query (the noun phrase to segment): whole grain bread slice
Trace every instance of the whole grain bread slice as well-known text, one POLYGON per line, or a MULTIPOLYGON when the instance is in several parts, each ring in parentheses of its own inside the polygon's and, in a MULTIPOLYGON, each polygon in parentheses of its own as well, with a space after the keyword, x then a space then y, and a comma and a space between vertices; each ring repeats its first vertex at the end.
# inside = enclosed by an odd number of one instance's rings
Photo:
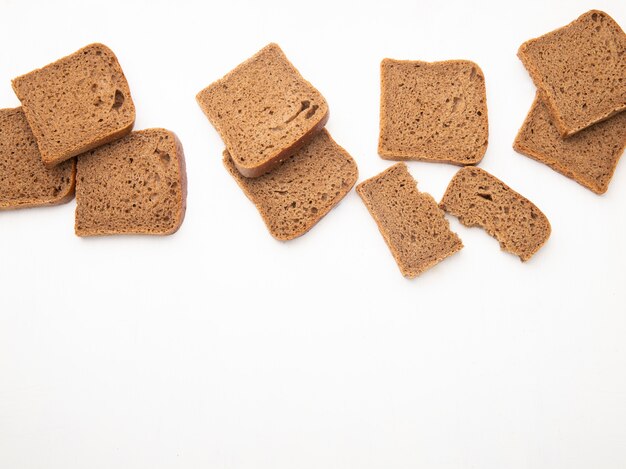
POLYGON ((356 189, 376 223, 384 239, 391 251, 403 275, 410 278, 415 277, 447 257, 462 249, 463 245, 458 236, 450 230, 448 221, 444 218, 444 212, 438 207, 436 202, 429 194, 418 191, 416 183, 404 163, 397 163, 378 175, 360 183, 356 189))
POLYGON ((92 44, 51 64, 14 79, 12 83, 14 91, 20 100, 25 114, 37 142, 44 164, 50 167, 79 154, 115 140, 129 133, 134 125, 135 111, 128 84, 117 58, 109 48, 101 44, 92 44))
POLYGON ((119 140, 86 153, 78 159, 76 196, 77 200, 75 231, 80 236, 123 234, 138 234, 167 235, 176 232, 182 224, 185 214, 187 189, 185 163, 182 145, 174 133, 168 130, 155 128, 134 132, 119 140))
POLYGON ((440 62, 407 61, 384 59, 381 63, 380 131, 378 153, 382 158, 392 160, 418 160, 453 163, 459 165, 477 164, 483 157, 488 143, 488 121, 484 75, 479 66, 473 62, 464 60, 455 60, 440 62))
POLYGON ((518 256, 523 261, 530 259, 546 242, 551 232, 550 224, 547 218, 533 203, 510 188, 491 174, 477 167, 468 167, 460 169, 451 180, 440 204, 442 209, 458 218, 466 226, 480 226, 499 241, 501 248, 518 256))
POLYGON ((290 156, 315 136, 328 120, 328 104, 320 92, 301 76, 277 44, 272 43, 197 94, 197 100, 203 111, 221 136, 237 170, 246 177, 257 177, 269 171, 286 158, 290 156))
POLYGON ((0 210, 5 210, 25 207, 60 204, 71 200, 74 194, 76 167, 75 159, 69 160, 53 168, 46 168, 43 164, 35 139, 28 124, 21 108, 0 109, 0 210))
POLYGON ((565 26, 542 36, 525 42, 518 50, 518 56, 526 67, 549 109, 555 124, 562 136, 567 137, 610 117, 626 109, 626 35, 620 27, 606 12, 591 10, 565 26))
POLYGON ((255 204, 269 231, 276 239, 284 241, 293 239, 306 233, 330 211, 352 188, 358 178, 358 171, 355 161, 344 149, 335 142, 324 128, 311 141, 269 173, 257 178, 246 178, 239 173, 228 151, 224 151, 224 165, 248 198, 255 204))
POLYGON ((626 147, 626 111, 585 129, 568 138, 562 138, 548 109, 538 92, 525 121, 519 131, 513 146, 515 150, 545 164, 598 194, 606 193, 618 162, 626 147))

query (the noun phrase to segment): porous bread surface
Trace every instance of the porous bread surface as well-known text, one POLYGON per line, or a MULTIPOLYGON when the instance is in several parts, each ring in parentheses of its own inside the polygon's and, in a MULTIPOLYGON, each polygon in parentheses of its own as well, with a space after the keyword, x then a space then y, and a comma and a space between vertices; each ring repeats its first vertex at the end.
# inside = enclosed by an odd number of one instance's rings
POLYGON ((223 162, 226 168, 247 196, 256 206, 271 234, 277 239, 286 241, 302 235, 312 228, 323 217, 350 191, 358 178, 358 170, 355 161, 345 150, 334 141, 324 128, 313 140, 270 172, 260 177, 254 178, 243 177, 236 168, 229 153, 225 149, 223 162))
POLYGON ((606 13, 596 10, 592 10, 584 14, 568 25, 537 38, 527 41, 519 47, 518 55, 527 69, 549 108, 555 124, 563 136, 572 135, 587 127, 610 117, 626 108, 626 35, 617 23, 606 13))
POLYGON ((381 64, 380 130, 378 152, 382 158, 393 160, 420 160, 451 163, 461 165, 476 164, 484 157, 488 142, 488 120, 484 76, 479 66, 471 61, 459 60, 438 62, 406 61, 384 59, 381 64))
POLYGON ((626 111, 585 129, 568 138, 563 138, 553 122, 552 116, 538 93, 513 145, 515 150, 547 165, 598 194, 606 192, 618 162, 626 146, 626 111))
POLYGON ((181 143, 173 132, 163 129, 149 129, 133 132, 122 139, 86 153, 78 159, 76 196, 77 200, 75 232, 78 236, 117 234, 151 234, 162 235, 171 234, 178 230, 183 221, 186 205, 186 177, 184 156, 181 143))
POLYGON ((487 172, 477 167, 466 167, 458 171, 452 179, 440 203, 442 209, 455 216, 466 226, 480 226, 499 241, 501 248, 518 256, 523 261, 528 260, 547 240, 551 231, 550 223, 544 214, 530 201, 487 172))
POLYGON ((328 118, 328 104, 319 91, 306 81, 289 61, 278 45, 272 43, 238 66, 226 75, 198 93, 197 100, 203 111, 221 136, 238 170, 246 177, 257 177, 267 172, 310 140, 325 124, 328 118))
POLYGON ((359 184, 356 189, 377 224, 380 231, 391 251, 403 275, 410 278, 415 277, 447 257, 460 250, 464 246, 458 236, 450 230, 449 223, 433 198, 429 194, 418 191, 416 182, 410 174, 404 163, 397 163, 378 175, 359 184))
POLYGON ((75 183, 76 163, 74 159, 65 162, 53 168, 48 169, 44 166, 35 140, 21 108, 0 109, 0 210, 19 208, 33 206, 58 204, 69 201, 73 197, 75 183))
POLYGON ((91 44, 68 56, 46 66, 14 79, 12 83, 14 91, 20 100, 45 164, 51 166, 84 152, 121 137, 131 131, 135 118, 135 110, 128 84, 116 57, 110 49, 101 44, 91 44))

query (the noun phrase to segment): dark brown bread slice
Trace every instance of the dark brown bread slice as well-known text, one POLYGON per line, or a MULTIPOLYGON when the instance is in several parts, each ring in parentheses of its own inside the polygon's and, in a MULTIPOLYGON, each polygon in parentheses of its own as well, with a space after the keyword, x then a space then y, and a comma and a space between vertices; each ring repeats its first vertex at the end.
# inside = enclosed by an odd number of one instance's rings
POLYGON ((620 157, 626 147, 626 111, 585 129, 570 137, 564 139, 554 124, 548 109, 538 93, 529 113, 516 138, 513 146, 515 150, 547 165, 598 194, 606 192, 620 157))
POLYGON ((459 165, 476 164, 484 157, 488 142, 488 120, 484 76, 479 66, 471 61, 459 60, 439 62, 404 61, 385 59, 381 62, 381 88, 379 154, 382 158, 392 160, 418 160, 453 163, 459 165))
POLYGON ((377 224, 380 231, 391 251, 403 275, 410 278, 415 277, 447 257, 462 249, 463 245, 458 236, 450 230, 448 221, 444 218, 444 212, 438 207, 436 202, 429 194, 418 191, 416 183, 404 163, 397 163, 378 175, 359 184, 356 189, 377 224))
POLYGON ((182 145, 174 133, 164 129, 148 129, 134 132, 122 139, 86 153, 78 159, 76 196, 77 200, 75 232, 80 236, 120 234, 142 234, 167 235, 176 232, 182 224, 185 215, 187 186, 185 163, 182 145))
POLYGON ((290 240, 304 234, 326 215, 352 188, 358 178, 358 170, 355 162, 349 154, 333 140, 324 128, 315 138, 269 173, 257 178, 247 178, 242 176, 236 168, 228 151, 224 151, 224 165, 247 196, 256 206, 272 236, 279 240, 290 240))
POLYGON ((518 256, 525 262, 544 245, 551 232, 550 223, 544 214, 531 202, 510 188, 492 175, 477 167, 466 167, 458 171, 451 181, 440 204, 442 209, 455 216, 466 226, 480 226, 499 241, 501 248, 518 256))
POLYGON ((14 79, 12 83, 15 92, 20 100, 45 164, 49 167, 106 143, 113 141, 129 133, 134 125, 135 111, 128 84, 116 57, 110 49, 101 44, 92 44, 51 64, 14 79))
POLYGON ((32 206, 61 204, 70 200, 74 194, 76 167, 76 160, 67 161, 53 168, 48 169, 43 164, 35 140, 21 108, 13 109, 0 109, 0 210, 5 210, 32 206))
POLYGON ((591 10, 566 26, 526 42, 519 47, 518 56, 524 64, 550 110, 556 126, 563 136, 570 136, 585 128, 610 117, 626 108, 626 36, 618 24, 606 13, 596 10, 591 10))
POLYGON ((271 43, 223 77, 198 93, 197 100, 203 111, 221 136, 239 172, 246 177, 257 177, 269 171, 283 160, 293 154, 323 128, 328 118, 328 105, 324 98, 297 70, 289 61, 278 45, 271 43))

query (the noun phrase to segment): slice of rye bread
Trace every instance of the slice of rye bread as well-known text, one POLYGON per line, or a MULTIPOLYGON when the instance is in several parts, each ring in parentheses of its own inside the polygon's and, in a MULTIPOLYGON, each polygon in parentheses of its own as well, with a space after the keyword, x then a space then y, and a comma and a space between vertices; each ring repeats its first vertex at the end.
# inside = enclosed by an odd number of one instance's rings
POLYGON ((450 163, 460 165, 476 164, 484 157, 488 142, 488 120, 484 76, 479 66, 472 61, 458 60, 439 62, 404 61, 385 59, 381 62, 381 88, 379 154, 382 158, 390 160, 419 160, 450 163))
POLYGON ((463 248, 463 244, 457 235, 449 229, 449 223, 433 198, 429 194, 418 191, 416 182, 408 171, 407 166, 403 163, 397 163, 376 176, 360 183, 356 189, 376 223, 383 237, 390 249, 404 277, 413 278, 463 248))
POLYGON ((70 200, 74 194, 76 167, 75 159, 69 160, 53 168, 48 169, 43 164, 33 135, 21 108, 13 109, 0 109, 0 210, 5 210, 33 206, 61 204, 70 200))
POLYGON ((529 113, 516 138, 513 146, 515 150, 547 165, 598 194, 606 193, 618 162, 626 146, 626 111, 585 129, 570 137, 564 139, 554 124, 551 115, 538 92, 529 113))
POLYGON ((323 128, 328 119, 328 104, 319 91, 306 81, 289 61, 278 45, 271 43, 223 77, 198 93, 197 100, 203 111, 221 136, 239 172, 246 177, 258 177, 269 171, 286 158, 293 154, 323 128))
POLYGON ((272 236, 279 240, 286 241, 303 235, 327 214, 353 187, 358 177, 357 165, 351 156, 335 142, 326 130, 322 129, 315 138, 269 173, 257 178, 246 178, 239 173, 228 151, 224 151, 224 165, 246 195, 256 206, 272 236))
POLYGON ((440 205, 442 209, 458 218, 466 226, 480 226, 499 241, 501 248, 518 256, 525 262, 544 245, 551 232, 550 223, 544 214, 531 202, 510 188, 491 174, 477 167, 467 167, 458 171, 449 184, 440 205))
POLYGON ((526 67, 549 109, 555 124, 562 136, 569 136, 626 109, 626 35, 615 21, 607 14, 601 11, 591 10, 566 26, 526 42, 519 47, 518 56, 526 67))
POLYGON ((121 234, 138 234, 167 235, 176 232, 183 222, 186 205, 187 184, 184 155, 182 145, 174 133, 168 130, 155 128, 133 132, 122 139, 86 153, 78 159, 76 197, 77 201, 75 231, 78 236, 121 234))
POLYGON ((79 154, 120 138, 131 131, 135 120, 135 110, 128 84, 116 57, 110 49, 101 44, 92 44, 51 64, 14 79, 12 83, 14 91, 20 100, 27 119, 37 142, 44 164, 50 167, 79 154))

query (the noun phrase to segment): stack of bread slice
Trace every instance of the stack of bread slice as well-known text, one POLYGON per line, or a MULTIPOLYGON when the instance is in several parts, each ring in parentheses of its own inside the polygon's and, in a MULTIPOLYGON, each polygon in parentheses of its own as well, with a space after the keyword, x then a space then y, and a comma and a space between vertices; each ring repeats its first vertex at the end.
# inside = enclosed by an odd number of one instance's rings
POLYGON ((606 192, 618 162, 626 146, 626 35, 617 23, 606 13, 595 9, 585 13, 568 25, 522 44, 517 53, 537 88, 535 99, 514 143, 515 150, 545 164, 598 194, 606 192))
POLYGON ((91 44, 51 64, 16 78, 12 82, 13 88, 22 105, 19 109, 0 109, 0 210, 31 206, 57 204, 70 200, 76 190, 77 200, 75 231, 80 236, 107 234, 171 234, 180 227, 185 213, 186 179, 182 146, 174 134, 164 129, 154 129, 132 132, 135 120, 135 108, 127 81, 115 54, 103 44, 91 44))
POLYGON ((246 195, 257 207, 271 235, 280 240, 290 240, 306 233, 348 193, 357 180, 358 172, 355 161, 343 148, 336 143, 324 128, 329 116, 328 104, 320 92, 304 79, 277 44, 271 43, 228 73, 198 93, 196 98, 202 110, 220 135, 226 147, 222 157, 224 165, 246 195))

